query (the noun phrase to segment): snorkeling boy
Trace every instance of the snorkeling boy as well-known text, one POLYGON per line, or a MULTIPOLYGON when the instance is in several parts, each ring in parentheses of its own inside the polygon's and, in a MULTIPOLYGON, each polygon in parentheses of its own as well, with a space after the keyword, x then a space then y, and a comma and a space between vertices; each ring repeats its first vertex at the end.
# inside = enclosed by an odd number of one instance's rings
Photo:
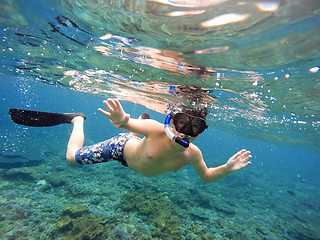
POLYGON ((212 182, 220 179, 231 173, 249 165, 251 157, 250 152, 244 149, 239 151, 234 155, 224 164, 220 166, 212 168, 208 168, 203 159, 200 149, 192 143, 207 127, 205 119, 207 114, 207 111, 186 110, 169 114, 164 125, 144 115, 138 119, 133 119, 123 109, 119 101, 114 99, 109 99, 103 102, 106 110, 99 108, 99 112, 108 117, 112 125, 116 127, 131 132, 129 133, 122 133, 117 136, 105 141, 89 146, 83 147, 84 137, 83 124, 84 126, 84 115, 72 116, 69 122, 73 124, 73 129, 68 144, 66 158, 70 163, 79 164, 88 164, 106 162, 113 160, 117 160, 135 171, 147 176, 157 175, 169 172, 175 172, 186 165, 191 164, 201 179, 205 182, 212 182), (145 136, 142 139, 136 136, 139 135, 145 136), (171 121, 172 127, 169 126, 171 121))

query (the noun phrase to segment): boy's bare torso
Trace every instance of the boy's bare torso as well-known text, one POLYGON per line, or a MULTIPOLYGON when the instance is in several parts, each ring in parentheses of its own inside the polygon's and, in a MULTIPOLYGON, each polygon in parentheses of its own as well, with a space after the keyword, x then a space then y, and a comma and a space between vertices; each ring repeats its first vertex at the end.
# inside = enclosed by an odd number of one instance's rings
POLYGON ((162 131, 151 135, 140 140, 136 139, 129 140, 126 144, 124 150, 124 156, 127 162, 129 167, 133 170, 145 175, 150 175, 148 176, 156 175, 168 172, 174 172, 178 170, 184 166, 190 164, 191 154, 192 148, 193 150, 195 146, 191 144, 189 148, 184 148, 180 146, 167 137, 164 130, 162 131))

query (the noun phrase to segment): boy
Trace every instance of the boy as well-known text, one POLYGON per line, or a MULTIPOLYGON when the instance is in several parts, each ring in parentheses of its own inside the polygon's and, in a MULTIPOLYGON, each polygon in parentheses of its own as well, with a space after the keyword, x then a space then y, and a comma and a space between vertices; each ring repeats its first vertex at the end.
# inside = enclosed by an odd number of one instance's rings
MULTIPOLYGON (((170 172, 174 172, 187 165, 191 164, 201 179, 205 182, 211 182, 216 181, 235 171, 248 166, 251 162, 249 161, 251 157, 250 152, 244 149, 234 155, 223 165, 213 168, 208 168, 203 159, 200 149, 192 143, 206 127, 205 121, 206 113, 193 111, 189 114, 182 112, 173 114, 172 128, 151 119, 131 119, 129 114, 125 113, 119 101, 114 99, 109 99, 104 102, 106 110, 99 108, 99 112, 108 117, 112 125, 130 132, 130 134, 122 134, 106 141, 87 147, 83 147, 84 137, 83 126, 85 117, 81 116, 74 117, 71 122, 74 126, 68 144, 66 157, 70 163, 87 164, 109 161, 113 159, 119 161, 124 165, 141 174, 150 176, 170 172), (176 142, 169 139, 179 139, 183 146, 176 142), (136 136, 141 135, 145 137, 141 139, 136 136)), ((169 123, 171 115, 168 119, 169 123)))

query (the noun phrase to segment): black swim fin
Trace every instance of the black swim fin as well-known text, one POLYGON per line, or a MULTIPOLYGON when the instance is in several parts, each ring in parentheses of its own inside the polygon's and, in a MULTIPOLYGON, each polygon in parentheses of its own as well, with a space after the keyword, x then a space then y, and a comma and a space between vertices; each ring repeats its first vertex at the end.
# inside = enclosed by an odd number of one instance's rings
POLYGON ((85 118, 83 113, 57 113, 45 112, 28 110, 18 109, 10 109, 9 112, 12 121, 18 124, 35 127, 42 127, 53 126, 66 123, 71 123, 72 119, 77 116, 81 116, 85 118))

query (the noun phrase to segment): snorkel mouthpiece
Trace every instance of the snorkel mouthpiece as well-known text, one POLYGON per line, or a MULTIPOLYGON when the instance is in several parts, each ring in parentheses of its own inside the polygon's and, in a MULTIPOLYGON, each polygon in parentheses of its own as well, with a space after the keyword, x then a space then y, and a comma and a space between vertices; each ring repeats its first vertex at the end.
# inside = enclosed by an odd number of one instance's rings
POLYGON ((174 140, 175 142, 186 148, 190 147, 189 146, 189 138, 187 137, 179 138, 181 137, 176 137, 174 140))
POLYGON ((170 121, 172 117, 172 113, 168 114, 165 120, 165 131, 168 137, 172 140, 184 147, 187 148, 189 147, 189 139, 190 138, 186 137, 181 138, 174 134, 170 129, 170 121))

